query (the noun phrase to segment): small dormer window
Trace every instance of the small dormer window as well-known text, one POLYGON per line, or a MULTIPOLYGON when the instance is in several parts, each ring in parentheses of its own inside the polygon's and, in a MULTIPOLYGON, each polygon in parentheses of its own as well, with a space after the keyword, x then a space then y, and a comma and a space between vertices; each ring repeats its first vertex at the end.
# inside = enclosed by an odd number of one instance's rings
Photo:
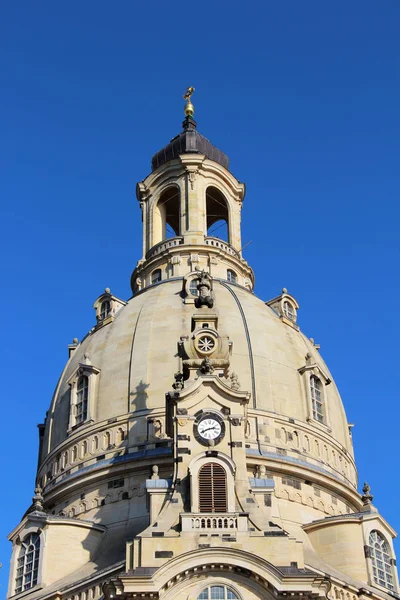
POLYGON ((162 278, 162 276, 161 269, 157 269, 152 273, 151 278, 151 284, 155 284, 161 282, 162 278))
POLYGON ((297 302, 294 297, 288 294, 287 288, 283 288, 281 294, 266 303, 275 312, 285 325, 287 325, 298 331, 299 329, 297 323, 297 313, 299 306, 297 302))
POLYGON ((100 314, 100 320, 103 320, 110 314, 111 310, 111 304, 109 300, 105 300, 101 303, 100 314))
POLYGON ((323 395, 322 390, 322 384, 320 379, 313 374, 310 378, 310 391, 312 404, 313 418, 318 421, 322 423, 324 422, 323 395))
POLYGON ((233 270, 229 269, 227 271, 227 281, 233 283, 237 283, 237 276, 235 272, 233 270))
POLYGON ((88 399, 89 381, 87 376, 84 375, 79 377, 77 385, 77 397, 76 408, 75 423, 78 424, 82 422, 86 421, 87 417, 88 399))
POLYGON ((119 311, 126 303, 122 300, 111 293, 110 288, 105 288, 104 293, 99 296, 94 303, 93 307, 96 312, 96 321, 97 319, 96 329, 109 325, 112 323, 116 315, 119 311))
POLYGON ((295 310, 293 306, 290 302, 286 300, 283 304, 283 311, 286 317, 292 321, 296 320, 295 319, 295 310))
POLYGON ((95 402, 95 397, 97 385, 97 380, 100 370, 93 366, 88 355, 84 353, 83 362, 79 363, 78 367, 71 376, 68 382, 70 389, 70 411, 68 431, 70 433, 75 427, 90 423, 94 416, 95 402))

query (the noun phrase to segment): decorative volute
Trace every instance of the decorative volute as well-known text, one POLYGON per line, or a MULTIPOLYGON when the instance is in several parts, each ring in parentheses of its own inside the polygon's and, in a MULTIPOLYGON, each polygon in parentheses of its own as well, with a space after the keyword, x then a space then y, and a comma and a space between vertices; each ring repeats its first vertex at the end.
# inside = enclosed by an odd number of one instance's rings
POLYGON ((190 270, 205 269, 218 278, 225 279, 252 289, 254 282, 253 272, 242 258, 241 223, 241 208, 245 193, 245 185, 237 180, 228 169, 229 159, 198 132, 192 115, 188 114, 183 123, 183 131, 153 157, 153 172, 137 186, 136 193, 142 210, 143 232, 143 255, 132 276, 132 289, 134 293, 147 286, 172 277, 183 276, 190 270), (151 274, 159 268, 161 273, 151 274), (234 275, 226 275, 229 269, 234 275))

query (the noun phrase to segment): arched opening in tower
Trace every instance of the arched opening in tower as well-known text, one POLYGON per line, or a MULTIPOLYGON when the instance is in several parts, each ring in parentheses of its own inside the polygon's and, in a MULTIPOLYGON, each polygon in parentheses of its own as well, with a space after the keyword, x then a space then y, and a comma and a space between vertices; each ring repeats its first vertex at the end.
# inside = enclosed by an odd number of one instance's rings
POLYGON ((157 243, 163 240, 180 235, 180 190, 175 186, 169 187, 161 194, 155 209, 154 216, 154 243, 157 243))
POLYGON ((217 237, 229 243, 229 215, 227 202, 223 194, 216 188, 211 186, 206 189, 206 213, 207 237, 217 237))

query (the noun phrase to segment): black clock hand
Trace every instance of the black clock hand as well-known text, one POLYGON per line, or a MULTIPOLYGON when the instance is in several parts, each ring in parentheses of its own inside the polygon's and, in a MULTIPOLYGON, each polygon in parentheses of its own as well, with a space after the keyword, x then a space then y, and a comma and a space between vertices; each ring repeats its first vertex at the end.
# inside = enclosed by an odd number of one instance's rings
POLYGON ((204 430, 200 433, 204 433, 210 430, 216 429, 216 427, 214 426, 212 427, 204 430))

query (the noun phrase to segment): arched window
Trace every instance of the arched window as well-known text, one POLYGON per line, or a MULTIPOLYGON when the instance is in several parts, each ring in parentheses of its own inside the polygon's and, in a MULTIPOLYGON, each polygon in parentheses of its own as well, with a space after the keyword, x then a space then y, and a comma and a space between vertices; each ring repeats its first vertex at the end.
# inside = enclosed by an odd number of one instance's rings
POLYGON ((198 280, 199 279, 195 278, 190 281, 189 289, 190 293, 190 294, 194 296, 198 296, 199 294, 198 287, 197 289, 198 284, 198 280))
POLYGON ((208 187, 206 191, 206 216, 207 236, 216 237, 229 242, 229 216, 227 203, 222 193, 216 187, 208 187))
POLYGON ((109 300, 104 300, 101 304, 100 310, 100 314, 99 316, 100 320, 104 320, 109 314, 111 311, 111 304, 109 300))
POLYGON ((370 533, 369 542, 372 564, 374 582, 390 590, 394 590, 392 569, 390 551, 387 542, 378 531, 375 530, 370 533))
POLYGON ((157 269, 152 273, 151 278, 151 284, 155 284, 161 281, 162 280, 162 276, 161 269, 157 269))
POLYGON ((310 390, 312 406, 313 418, 318 421, 324 423, 323 395, 322 397, 322 384, 319 378, 313 375, 310 378, 310 390))
POLYGON ((216 463, 207 463, 201 467, 199 473, 199 509, 201 513, 227 512, 227 479, 225 469, 220 465, 216 463))
POLYGON ((40 553, 40 538, 38 533, 33 533, 28 536, 21 544, 20 554, 17 560, 17 568, 15 584, 15 594, 31 588, 37 584, 38 580, 39 555, 40 553))
POLYGON ((87 419, 88 397, 89 381, 87 376, 84 375, 79 377, 77 385, 77 398, 75 416, 75 423, 78 424, 85 421, 87 419))
POLYGON ((235 283, 237 283, 237 276, 235 272, 233 270, 229 269, 227 271, 227 278, 228 282, 235 283))
POLYGON ((293 306, 289 301, 285 300, 283 304, 283 311, 286 317, 291 320, 295 320, 295 310, 293 306))
POLYGON ((163 240, 180 235, 180 192, 178 188, 174 186, 169 186, 161 195, 154 210, 154 220, 153 224, 154 236, 153 244, 157 244, 163 240))
POLYGON ((198 595, 197 600, 239 600, 239 596, 230 588, 224 585, 211 585, 206 588, 198 595))
POLYGON ((103 434, 103 445, 104 449, 110 448, 109 447, 111 443, 111 435, 108 431, 103 434))
POLYGON ((122 443, 125 439, 125 433, 123 429, 121 428, 119 428, 116 433, 116 443, 118 444, 122 443))

